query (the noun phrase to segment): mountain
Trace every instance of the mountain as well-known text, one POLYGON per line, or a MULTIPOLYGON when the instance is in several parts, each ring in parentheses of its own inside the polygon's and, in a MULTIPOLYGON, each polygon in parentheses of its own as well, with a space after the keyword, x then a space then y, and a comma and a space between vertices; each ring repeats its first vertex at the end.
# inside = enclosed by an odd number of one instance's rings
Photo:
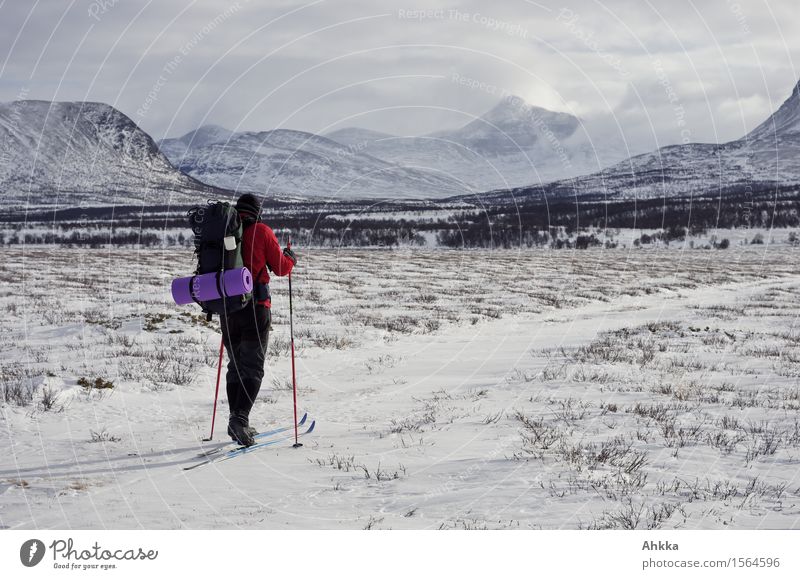
POLYGON ((592 172, 626 158, 630 153, 619 139, 612 140, 606 135, 601 136, 589 125, 572 115, 530 105, 517 96, 503 99, 486 113, 461 127, 418 136, 399 136, 352 127, 344 128, 325 134, 330 138, 378 158, 405 166, 442 172, 460 179, 476 191, 525 185, 535 182, 545 182, 592 172), (593 145, 599 139, 602 144, 599 148, 593 145))
POLYGON ((471 150, 485 156, 494 157, 518 153, 522 150, 531 150, 551 136, 560 141, 567 139, 575 133, 580 124, 579 119, 567 113, 554 112, 543 108, 530 105, 518 97, 503 98, 498 104, 482 116, 455 130, 439 131, 429 135, 458 143, 471 150))
POLYGON ((226 141, 235 133, 218 125, 205 125, 196 130, 190 132, 179 138, 173 139, 167 139, 161 142, 160 147, 161 151, 169 158, 177 158, 185 155, 191 147, 200 147, 226 141))
POLYGON ((774 114, 745 137, 745 141, 762 143, 769 145, 777 142, 796 145, 800 134, 800 82, 795 86, 790 96, 774 114))
POLYGON ((463 194, 470 190, 457 180, 441 173, 405 167, 370 156, 357 147, 340 143, 325 137, 299 131, 282 129, 260 132, 243 132, 231 133, 215 127, 203 127, 178 139, 164 139, 160 144, 162 150, 174 165, 184 172, 206 183, 239 191, 268 192, 272 194, 351 198, 409 198, 428 197, 433 198, 463 194))
POLYGON ((387 133, 356 127, 347 127, 324 134, 324 136, 330 139, 346 145, 359 147, 357 145, 389 138, 393 138, 396 136, 387 133))
POLYGON ((539 195, 543 192, 555 196, 577 196, 588 195, 612 198, 652 198, 706 194, 716 194, 731 190, 800 184, 800 82, 782 106, 764 122, 742 138, 722 144, 709 144, 693 143, 663 147, 655 151, 635 156, 601 171, 572 179, 561 180, 542 187, 535 185, 492 192, 485 200, 508 201, 530 194, 539 195))
POLYGON ((162 204, 195 200, 216 190, 176 170, 159 150, 155 142, 128 117, 109 105, 90 102, 55 102, 27 100, 0 104, 0 142, 3 146, 0 161, 0 187, 6 203, 67 204, 91 203, 100 205, 147 202, 162 204))

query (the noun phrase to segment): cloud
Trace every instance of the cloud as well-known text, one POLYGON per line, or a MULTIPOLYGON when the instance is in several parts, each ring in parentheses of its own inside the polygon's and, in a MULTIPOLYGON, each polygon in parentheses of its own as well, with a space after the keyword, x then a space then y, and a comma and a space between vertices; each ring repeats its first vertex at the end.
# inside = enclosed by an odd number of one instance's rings
POLYGON ((552 2, 415 1, 349 0, 345 2, 184 2, 165 0, 145 4, 108 0, 70 2, 6 3, 0 7, 0 54, 8 55, 0 75, 0 100, 14 100, 24 88, 28 98, 105 101, 118 107, 157 138, 181 134, 208 122, 242 130, 284 127, 318 131, 350 124, 398 134, 420 134, 460 125, 496 104, 498 90, 521 95, 536 105, 572 112, 603 127, 620 126, 635 149, 680 142, 676 106, 697 141, 723 141, 737 138, 758 124, 787 97, 799 76, 792 63, 800 61, 800 42, 794 32, 799 20, 792 1, 712 2, 676 0, 666 3, 639 0, 552 2), (453 81, 454 74, 476 80, 471 85, 453 81))

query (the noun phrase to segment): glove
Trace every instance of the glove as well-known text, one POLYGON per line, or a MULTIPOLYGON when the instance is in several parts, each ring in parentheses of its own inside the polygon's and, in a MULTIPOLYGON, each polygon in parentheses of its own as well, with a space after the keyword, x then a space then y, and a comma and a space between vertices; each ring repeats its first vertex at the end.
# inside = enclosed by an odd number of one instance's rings
POLYGON ((290 259, 294 265, 298 264, 297 263, 297 258, 295 254, 291 248, 287 247, 283 249, 283 255, 290 259))

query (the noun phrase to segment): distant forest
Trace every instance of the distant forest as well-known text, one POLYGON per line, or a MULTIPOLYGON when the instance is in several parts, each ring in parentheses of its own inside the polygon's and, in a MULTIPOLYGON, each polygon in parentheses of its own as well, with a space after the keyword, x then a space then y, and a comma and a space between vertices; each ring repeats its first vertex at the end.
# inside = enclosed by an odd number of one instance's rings
MULTIPOLYGON (((282 237, 290 233, 297 243, 305 246, 336 247, 399 246, 432 244, 452 248, 527 247, 586 248, 602 244, 597 233, 619 229, 656 230, 656 234, 642 235, 642 242, 680 240, 716 229, 747 228, 800 228, 800 193, 792 187, 759 190, 730 190, 721 195, 685 198, 607 201, 595 198, 567 199, 545 199, 541 196, 518 197, 515 204, 496 202, 489 206, 480 206, 481 199, 417 203, 376 201, 269 203, 264 207, 264 220, 282 237)), ((29 211, 22 220, 19 215, 0 213, 0 244, 61 244, 73 246, 133 245, 148 246, 192 244, 186 214, 188 207, 165 207, 72 208, 53 211, 29 211)))
POLYGON ((593 199, 541 201, 523 201, 515 207, 490 207, 479 213, 461 213, 456 216, 450 228, 437 224, 439 244, 451 247, 510 247, 544 245, 557 245, 562 231, 565 237, 574 237, 579 248, 595 245, 590 236, 580 236, 581 232, 627 229, 662 230, 661 239, 668 241, 705 234, 708 230, 740 228, 787 228, 800 226, 800 194, 794 187, 755 194, 751 191, 733 191, 718 197, 706 197, 609 201, 593 199))

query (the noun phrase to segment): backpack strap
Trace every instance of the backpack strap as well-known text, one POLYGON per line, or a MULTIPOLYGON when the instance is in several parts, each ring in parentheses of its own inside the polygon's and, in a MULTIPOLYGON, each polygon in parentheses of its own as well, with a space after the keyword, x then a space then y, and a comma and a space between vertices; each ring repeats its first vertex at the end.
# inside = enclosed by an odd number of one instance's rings
MULTIPOLYGON (((262 222, 260 218, 255 218, 249 215, 245 215, 242 219, 242 237, 244 237, 245 231, 250 227, 258 223, 262 222)), ((252 276, 253 274, 254 285, 256 284, 261 272, 256 272, 258 273, 251 272, 252 276)), ((262 271, 266 272, 267 268, 266 264, 262 271)))
POLYGON ((224 291, 224 285, 222 282, 222 272, 221 270, 216 273, 215 279, 216 281, 216 286, 219 294, 222 299, 227 297, 224 291))

